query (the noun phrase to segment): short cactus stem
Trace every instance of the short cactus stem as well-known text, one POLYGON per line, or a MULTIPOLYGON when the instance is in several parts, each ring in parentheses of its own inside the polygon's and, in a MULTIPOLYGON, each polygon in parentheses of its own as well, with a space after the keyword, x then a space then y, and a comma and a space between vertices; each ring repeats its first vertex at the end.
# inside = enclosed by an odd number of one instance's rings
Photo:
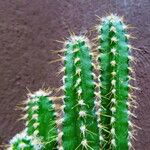
POLYGON ((129 122, 130 124, 130 116, 131 112, 128 106, 130 98, 128 96, 130 92, 129 75, 129 61, 129 51, 131 47, 128 43, 128 35, 125 28, 127 26, 123 22, 121 18, 115 15, 111 15, 107 17, 102 19, 101 25, 97 27, 99 32, 99 53, 100 51, 99 58, 99 63, 101 67, 101 74, 100 78, 101 86, 101 136, 103 137, 100 142, 101 144, 101 148, 106 150, 110 149, 117 150, 126 150, 130 149, 131 145, 130 127, 129 122))
POLYGON ((8 150, 41 150, 43 146, 43 145, 39 143, 35 143, 35 140, 32 139, 32 136, 28 136, 26 132, 27 130, 26 128, 25 130, 18 134, 17 134, 10 140, 9 145, 7 149, 8 150))
POLYGON ((88 149, 95 150, 99 150, 99 140, 97 123, 95 110, 94 108, 94 104, 95 96, 94 94, 95 86, 93 78, 92 67, 92 62, 90 52, 90 46, 89 42, 87 38, 83 36, 71 36, 69 40, 65 42, 65 48, 64 65, 65 63, 64 72, 65 76, 64 77, 64 100, 65 106, 64 110, 65 116, 64 114, 63 131, 63 149, 66 150, 80 150, 80 149, 84 150, 88 149))
POLYGON ((57 133, 56 120, 55 105, 52 101, 51 97, 49 97, 50 92, 40 90, 36 92, 32 94, 33 93, 29 93, 28 96, 28 100, 26 101, 26 105, 27 104, 25 108, 26 112, 26 114, 24 118, 26 119, 26 126, 28 135, 34 137, 34 139, 39 139, 43 145, 44 149, 48 149, 51 150, 57 147, 57 137, 58 137, 57 133))

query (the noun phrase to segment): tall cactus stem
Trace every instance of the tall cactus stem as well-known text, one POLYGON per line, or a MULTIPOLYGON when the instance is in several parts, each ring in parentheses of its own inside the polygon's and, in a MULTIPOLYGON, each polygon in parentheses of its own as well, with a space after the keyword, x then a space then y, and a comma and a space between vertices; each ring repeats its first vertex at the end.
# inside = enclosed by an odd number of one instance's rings
POLYGON ((94 98, 95 83, 93 79, 94 75, 95 76, 92 72, 92 63, 91 59, 90 46, 89 42, 87 38, 83 36, 71 36, 65 43, 65 48, 63 49, 66 49, 64 58, 64 62, 65 66, 62 70, 64 70, 64 74, 65 74, 63 78, 64 84, 65 85, 60 88, 64 91, 64 105, 65 103, 64 113, 65 113, 63 125, 63 149, 66 150, 70 150, 70 148, 76 150, 82 149, 84 150, 89 149, 94 150, 98 150, 99 148, 99 140, 97 123, 95 109, 94 104, 95 96, 94 98))
POLYGON ((105 18, 102 18, 102 23, 97 27, 99 34, 98 38, 99 42, 99 46, 98 49, 100 53, 98 57, 99 63, 101 67, 101 72, 100 81, 102 86, 101 89, 101 105, 102 109, 101 114, 101 128, 102 126, 101 134, 102 138, 100 142, 101 144, 101 148, 108 150, 108 149, 119 150, 121 149, 126 150, 130 149, 132 147, 131 140, 134 136, 132 130, 131 130, 134 126, 130 118, 135 116, 131 111, 130 107, 133 105, 130 102, 130 98, 132 94, 131 90, 137 89, 129 84, 129 80, 133 77, 130 77, 129 72, 132 72, 133 70, 130 66, 129 62, 133 60, 133 56, 130 56, 130 51, 132 47, 128 44, 128 40, 130 36, 127 33, 126 28, 127 26, 123 23, 122 18, 115 15, 111 15, 105 18))

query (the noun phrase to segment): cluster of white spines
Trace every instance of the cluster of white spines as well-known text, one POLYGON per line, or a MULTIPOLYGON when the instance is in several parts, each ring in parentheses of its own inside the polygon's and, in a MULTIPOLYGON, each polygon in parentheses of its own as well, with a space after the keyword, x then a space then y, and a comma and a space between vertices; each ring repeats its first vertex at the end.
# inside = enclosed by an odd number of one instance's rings
MULTIPOLYGON (((71 35, 65 43, 65 48, 66 46, 66 45, 71 44, 71 45, 75 45, 77 42, 78 41, 84 41, 89 49, 90 47, 91 49, 91 45, 88 39, 89 38, 84 37, 86 36, 81 36, 71 35)), ((74 52, 78 49, 74 49, 74 51, 72 52, 74 52)))
POLYGON ((44 96, 49 96, 47 95, 51 94, 51 91, 45 91, 40 89, 40 90, 37 91, 33 93, 29 93, 28 96, 30 98, 32 98, 44 96))
MULTIPOLYGON (((117 16, 116 14, 112 14, 106 17, 102 17, 101 20, 103 22, 104 22, 108 21, 113 23, 114 22, 122 22, 123 23, 123 17, 117 16)), ((116 32, 115 26, 114 28, 113 25, 110 29, 110 31, 116 32)), ((123 24, 123 28, 123 29, 127 29, 129 27, 127 25, 123 24)), ((99 25, 100 28, 102 25, 99 25)))

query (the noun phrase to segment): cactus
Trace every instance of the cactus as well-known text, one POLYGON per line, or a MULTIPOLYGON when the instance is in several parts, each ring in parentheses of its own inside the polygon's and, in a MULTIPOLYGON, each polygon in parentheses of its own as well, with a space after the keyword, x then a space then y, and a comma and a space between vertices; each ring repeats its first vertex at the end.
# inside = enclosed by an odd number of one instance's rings
POLYGON ((33 136, 35 138, 39 138, 39 142, 40 140, 44 147, 44 149, 48 149, 51 150, 55 148, 57 143, 57 133, 56 120, 55 105, 50 97, 48 97, 49 93, 41 90, 38 91, 32 94, 28 94, 28 99, 26 102, 27 105, 26 106, 24 110, 26 110, 27 114, 23 117, 26 119, 26 124, 27 132, 29 136, 33 136))
POLYGON ((26 132, 27 132, 27 129, 26 129, 20 133, 15 135, 10 141, 9 143, 10 143, 8 148, 6 149, 9 150, 40 150, 42 148, 42 144, 37 143, 36 141, 31 138, 33 137, 28 136, 26 132))
POLYGON ((64 75, 63 79, 64 85, 60 88, 64 90, 64 118, 62 118, 63 122, 63 127, 62 131, 63 135, 62 139, 63 139, 62 149, 67 150, 71 150, 69 149, 75 150, 82 149, 82 150, 86 149, 99 150, 99 140, 97 123, 94 104, 95 97, 94 93, 95 89, 95 86, 93 78, 95 75, 92 71, 92 62, 91 57, 92 53, 90 51, 90 46, 89 42, 87 38, 83 36, 78 36, 72 35, 65 43, 64 49, 65 53, 65 56, 63 57, 64 63, 64 67, 60 70, 63 70, 65 75, 64 75))
POLYGON ((132 89, 136 89, 128 83, 132 78, 129 74, 130 71, 133 71, 129 64, 130 60, 133 60, 133 58, 130 54, 131 47, 128 42, 129 36, 126 30, 127 26, 123 22, 121 18, 115 15, 111 15, 105 18, 102 18, 102 23, 99 25, 97 27, 99 34, 98 38, 99 40, 99 44, 98 49, 100 53, 98 56, 98 60, 100 65, 101 70, 100 81, 101 86, 100 91, 101 89, 101 119, 100 123, 101 131, 101 139, 100 143, 102 149, 124 150, 128 150, 132 147, 131 140, 133 136, 133 132, 131 130, 134 125, 130 119, 134 114, 130 110, 131 105, 132 107, 133 97, 131 91, 132 89))
POLYGON ((134 71, 130 66, 130 62, 134 60, 130 51, 133 47, 129 44, 128 40, 131 36, 127 34, 127 30, 128 26, 124 24, 123 19, 115 15, 111 15, 102 19, 102 23, 97 26, 98 34, 98 51, 93 53, 91 50, 92 49, 88 39, 84 36, 71 35, 64 44, 64 49, 57 51, 53 51, 53 53, 64 53, 64 56, 58 59, 51 61, 51 63, 63 61, 64 65, 58 73, 64 73, 63 79, 63 85, 57 90, 56 94, 63 90, 63 95, 61 96, 49 97, 50 92, 40 90, 34 93, 29 93, 27 101, 25 102, 26 106, 23 110, 27 113, 21 118, 26 120, 26 129, 21 133, 16 135, 10 142, 9 150, 50 150, 54 149, 63 150, 128 150, 132 148, 132 141, 134 138, 135 130, 132 128, 138 127, 131 121, 132 117, 136 117, 131 110, 134 107, 136 107, 133 94, 133 90, 137 88, 131 85, 130 80, 134 79, 130 74, 134 71), (60 108, 63 113, 62 117, 56 110, 56 106, 53 102, 54 99, 63 99, 63 104, 60 108), (99 73, 99 76, 94 73, 93 69, 97 69, 96 73, 99 73), (95 64, 92 61, 96 53, 97 58, 94 60, 95 64))

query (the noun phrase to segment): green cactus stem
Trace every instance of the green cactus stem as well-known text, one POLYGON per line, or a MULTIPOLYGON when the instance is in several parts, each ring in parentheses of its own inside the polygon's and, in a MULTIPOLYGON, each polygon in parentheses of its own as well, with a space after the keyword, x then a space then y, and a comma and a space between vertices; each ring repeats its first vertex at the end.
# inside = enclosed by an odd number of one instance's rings
POLYGON ((15 135, 10 141, 9 143, 10 143, 8 148, 6 149, 9 150, 41 150, 41 149, 43 145, 35 142, 35 140, 33 140, 31 136, 28 136, 26 132, 28 130, 26 129, 20 133, 15 135))
POLYGON ((131 47, 128 43, 128 39, 130 36, 128 35, 126 30, 127 26, 123 22, 121 18, 115 15, 111 15, 105 18, 102 18, 102 23, 97 27, 99 34, 98 38, 99 40, 99 47, 98 47, 100 54, 98 58, 101 69, 101 74, 100 78, 101 86, 101 119, 100 123, 101 131, 101 149, 106 150, 112 149, 113 150, 127 150, 132 147, 131 142, 133 135, 130 129, 134 126, 130 120, 131 116, 135 116, 131 113, 130 109, 132 96, 131 89, 135 88, 128 83, 131 78, 128 73, 133 70, 129 65, 129 61, 133 58, 130 54, 131 47))
POLYGON ((64 74, 63 80, 64 84, 62 88, 64 91, 64 115, 65 113, 63 120, 63 134, 62 141, 63 139, 62 149, 67 150, 71 150, 69 149, 76 150, 86 150, 84 149, 93 150, 99 150, 99 140, 98 129, 95 110, 94 102, 95 100, 94 89, 95 91, 95 86, 93 78, 95 75, 92 71, 92 62, 91 57, 90 46, 89 42, 87 38, 83 36, 71 36, 65 43, 65 49, 64 47, 65 55, 63 58, 65 66, 60 70, 63 70, 65 75, 64 74))
POLYGON ((32 94, 33 93, 28 94, 28 100, 26 101, 26 105, 27 104, 25 108, 26 112, 26 115, 23 117, 27 120, 26 122, 26 126, 28 135, 32 136, 36 138, 39 138, 41 142, 44 146, 44 149, 47 150, 47 149, 51 150, 55 148, 56 148, 58 135, 57 134, 56 120, 55 105, 52 101, 52 100, 49 96, 50 92, 42 91, 44 90, 40 90, 36 92, 32 94))

